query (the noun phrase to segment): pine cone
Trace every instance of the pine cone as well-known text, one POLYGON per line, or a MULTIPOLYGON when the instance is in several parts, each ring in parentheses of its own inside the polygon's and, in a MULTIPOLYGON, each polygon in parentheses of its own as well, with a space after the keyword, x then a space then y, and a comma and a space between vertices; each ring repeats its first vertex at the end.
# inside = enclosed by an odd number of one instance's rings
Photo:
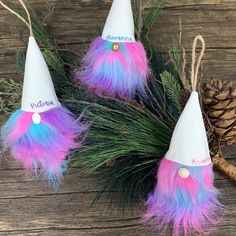
POLYGON ((221 142, 228 145, 236 144, 236 88, 233 87, 233 83, 230 81, 223 81, 215 79, 211 79, 211 80, 202 85, 202 100, 204 109, 215 131, 219 136, 221 138, 221 142))

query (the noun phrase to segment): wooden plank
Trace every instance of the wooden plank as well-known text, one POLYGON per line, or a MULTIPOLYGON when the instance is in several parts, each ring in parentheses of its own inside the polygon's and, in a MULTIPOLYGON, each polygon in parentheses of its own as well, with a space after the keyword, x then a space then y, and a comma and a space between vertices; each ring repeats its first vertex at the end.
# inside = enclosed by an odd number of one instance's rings
POLYGON ((193 9, 191 8, 198 9, 205 9, 209 7, 213 8, 214 9, 219 9, 223 11, 229 9, 235 9, 236 7, 235 1, 233 0, 181 0, 177 1, 169 0, 165 0, 165 8, 180 9, 193 9))
MULTIPOLYGON (((204 78, 208 78, 214 76, 225 79, 235 80, 236 69, 235 65, 236 55, 236 32, 235 28, 236 20, 236 15, 233 6, 236 6, 235 1, 231 0, 227 1, 215 1, 220 7, 216 7, 215 2, 211 0, 191 1, 182 0, 178 1, 170 0, 166 2, 166 7, 153 28, 151 35, 152 40, 165 52, 169 49, 174 40, 176 43, 179 32, 179 25, 178 20, 181 16, 183 28, 183 46, 190 50, 193 38, 197 33, 202 33, 206 40, 207 48, 205 59, 205 70, 204 78)), ((69 46, 72 45, 75 51, 79 51, 85 42, 89 42, 101 32, 111 1, 76 1, 72 0, 68 1, 61 1, 59 5, 57 0, 50 0, 49 2, 54 8, 54 12, 48 23, 49 30, 60 43, 67 42, 69 46)), ((4 23, 5 27, 0 27, 0 41, 2 50, 0 53, 0 69, 1 67, 0 77, 12 78, 17 78, 20 76, 16 73, 15 60, 15 53, 18 48, 23 49, 27 30, 22 26, 19 29, 19 21, 0 8, 1 17, 0 22, 4 23), (24 41, 19 40, 19 34, 24 28, 24 41)), ((41 0, 34 0, 34 8, 40 7, 36 12, 39 12, 43 9, 41 0)))
MULTIPOLYGON (((234 49, 220 49, 222 50, 214 49, 207 49, 203 61, 203 78, 208 80, 211 76, 216 77, 223 79, 233 80, 236 84, 235 74, 236 76, 236 48, 234 49)), ((0 78, 7 78, 22 79, 22 75, 16 73, 17 69, 15 64, 16 60, 16 56, 14 53, 8 55, 0 56, 0 78)), ((73 45, 72 49, 79 54, 83 48, 86 48, 86 45, 73 45)), ((190 71, 189 69, 191 59, 190 55, 190 51, 188 51, 188 57, 187 55, 188 65, 187 72, 190 71)))
POLYGON ((176 40, 179 34, 179 19, 181 19, 182 25, 182 36, 183 46, 187 48, 191 48, 192 43, 193 39, 197 34, 201 33, 204 37, 208 48, 235 48, 236 46, 235 41, 236 33, 235 29, 236 17, 235 11, 231 10, 224 11, 207 9, 205 10, 197 10, 193 9, 183 10, 167 10, 162 11, 156 23, 153 27, 151 36, 159 46, 164 47, 169 47, 172 40, 176 40))

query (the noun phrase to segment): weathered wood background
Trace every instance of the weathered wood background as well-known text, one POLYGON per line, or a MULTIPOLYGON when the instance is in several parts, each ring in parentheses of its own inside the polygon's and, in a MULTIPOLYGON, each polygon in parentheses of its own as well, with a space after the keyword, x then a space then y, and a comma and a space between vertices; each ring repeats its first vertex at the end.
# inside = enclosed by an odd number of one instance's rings
MULTIPOLYGON (((27 180, 18 166, 14 165, 2 155, 0 163, 0 235, 68 235, 127 236, 137 236, 158 235, 141 224, 139 220, 140 206, 135 212, 122 214, 118 207, 108 212, 104 211, 106 203, 106 198, 91 209, 90 204, 97 189, 96 180, 92 177, 86 177, 82 176, 79 169, 74 168, 66 177, 62 189, 58 192, 52 192, 43 182, 27 180)), ((179 33, 179 20, 181 16, 183 39, 183 45, 189 53, 194 36, 199 33, 203 34, 206 41, 207 47, 204 63, 204 78, 215 76, 236 81, 235 77, 236 73, 236 0, 166 0, 165 7, 158 20, 155 24, 151 33, 153 41, 166 51, 177 38, 179 33)), ((83 46, 100 33, 112 0, 31 0, 30 3, 42 18, 48 13, 44 10, 47 3, 54 7, 54 11, 48 23, 49 32, 61 43, 65 42, 74 50, 79 51, 83 46)), ((0 77, 7 78, 22 79, 16 71, 15 56, 17 49, 24 48, 26 39, 20 40, 21 31, 27 32, 22 24, 4 10, 0 8, 0 77)), ((229 211, 225 214, 225 221, 218 226, 218 231, 214 236, 236 235, 236 185, 222 174, 216 173, 216 183, 223 193, 222 201, 229 211)), ((227 158, 236 164, 235 157, 236 148, 232 148, 225 151, 227 158)))

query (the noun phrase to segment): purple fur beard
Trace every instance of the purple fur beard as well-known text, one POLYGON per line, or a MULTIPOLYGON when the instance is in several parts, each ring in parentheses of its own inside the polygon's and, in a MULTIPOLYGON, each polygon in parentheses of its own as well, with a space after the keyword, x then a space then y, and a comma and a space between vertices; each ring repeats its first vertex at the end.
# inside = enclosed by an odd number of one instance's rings
POLYGON ((27 174, 32 172, 34 169, 35 175, 43 174, 44 178, 51 184, 58 186, 67 168, 68 156, 71 150, 72 149, 81 147, 81 142, 77 142, 76 140, 81 133, 85 131, 89 127, 85 124, 82 124, 79 119, 75 119, 70 111, 63 107, 59 107, 40 113, 42 123, 38 124, 33 123, 32 118, 33 112, 23 112, 22 110, 18 110, 13 114, 2 128, 1 133, 5 149, 10 150, 12 156, 24 166, 27 174))
POLYGON ((149 195, 147 202, 148 209, 146 214, 144 216, 144 221, 150 224, 159 231, 166 231, 168 226, 171 224, 173 225, 173 236, 183 235, 187 236, 191 235, 191 231, 195 232, 198 235, 206 235, 214 229, 213 226, 219 222, 219 218, 217 214, 218 211, 224 209, 217 199, 218 191, 213 185, 213 177, 212 164, 205 166, 185 166, 166 159, 165 158, 161 161, 157 176, 158 181, 154 192, 149 195), (190 172, 190 176, 185 179, 179 176, 178 171, 180 167, 187 168, 190 172))
POLYGON ((148 66, 148 62, 143 45, 139 42, 119 42, 119 51, 113 51, 112 48, 113 43, 102 39, 103 38, 97 38, 91 45, 86 55, 83 59, 81 69, 76 74, 76 79, 80 81, 86 88, 94 92, 98 95, 103 95, 120 98, 131 99, 135 96, 136 92, 139 92, 145 94, 145 87, 150 70, 148 66))

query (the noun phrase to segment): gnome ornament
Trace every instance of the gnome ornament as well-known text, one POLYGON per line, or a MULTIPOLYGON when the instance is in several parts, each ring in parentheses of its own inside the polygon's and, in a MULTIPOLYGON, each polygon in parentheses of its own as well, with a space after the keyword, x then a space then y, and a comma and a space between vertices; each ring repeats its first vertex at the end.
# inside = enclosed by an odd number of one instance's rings
POLYGON ((169 224, 173 224, 173 235, 183 235, 187 236, 191 235, 191 231, 202 236, 209 232, 214 224, 218 222, 217 211, 222 208, 217 198, 218 192, 213 183, 213 173, 206 132, 205 128, 199 100, 199 94, 196 92, 198 72, 205 48, 205 41, 200 35, 195 38, 193 45, 192 80, 192 93, 176 125, 170 144, 169 150, 160 164, 157 176, 157 185, 153 193, 150 194, 147 201, 148 210, 144 217, 145 221, 154 225, 154 227, 165 231, 169 224), (202 41, 203 47, 195 70, 195 53, 196 45, 198 40, 202 41))
POLYGON ((76 77, 83 85, 97 94, 127 99, 131 99, 135 96, 136 92, 145 93, 145 86, 149 73, 148 62, 144 48, 141 42, 136 42, 134 35, 134 23, 131 2, 130 0, 113 0, 113 2, 103 30, 102 37, 97 38, 91 45, 86 55, 83 59, 81 69, 76 73, 76 77))
POLYGON ((1 5, 24 21, 30 29, 30 35, 28 43, 28 47, 26 57, 21 108, 13 114, 2 128, 1 133, 5 148, 10 150, 14 158, 22 163, 27 172, 33 170, 38 174, 43 174, 45 178, 52 184, 57 185, 60 181, 67 166, 68 158, 71 149, 79 147, 81 144, 76 142, 76 138, 86 129, 86 125, 81 124, 79 120, 75 119, 69 111, 61 105, 57 98, 49 70, 32 32, 32 26, 29 13, 23 1, 19 0, 28 14, 29 23, 11 9, 0 1, 1 5))

